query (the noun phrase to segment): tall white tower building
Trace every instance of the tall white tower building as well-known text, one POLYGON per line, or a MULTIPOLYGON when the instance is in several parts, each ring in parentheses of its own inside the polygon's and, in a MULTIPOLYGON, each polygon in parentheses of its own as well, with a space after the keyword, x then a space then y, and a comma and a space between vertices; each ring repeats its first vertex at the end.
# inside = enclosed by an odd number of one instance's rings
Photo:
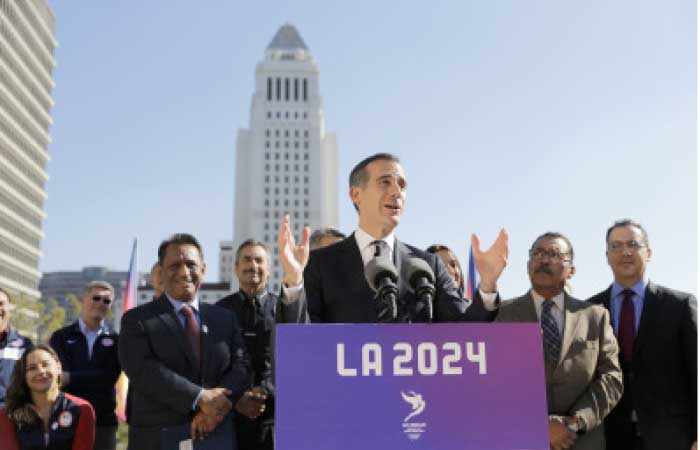
MULTIPOLYGON (((284 214, 289 213, 293 231, 298 238, 304 224, 314 229, 329 226, 337 227, 338 218, 337 167, 337 154, 335 134, 326 131, 319 86, 319 70, 306 45, 294 26, 287 24, 280 28, 265 51, 265 59, 256 66, 256 87, 252 99, 249 129, 240 129, 238 133, 236 163, 233 251, 246 239, 253 238, 265 242, 270 248, 273 258, 269 287, 274 291, 278 290, 284 273, 278 260, 276 246, 278 228, 284 214)), ((236 277, 232 277, 232 289, 238 289, 236 277)))
POLYGON ((53 103, 51 95, 54 85, 52 74, 55 63, 53 52, 57 45, 55 38, 55 19, 46 0, 0 0, 0 286, 15 294, 32 299, 41 297, 37 287, 41 274, 38 269, 41 253, 40 248, 43 237, 42 224, 44 217, 45 185, 48 178, 46 167, 49 158, 47 147, 50 142, 49 129, 52 123, 50 113, 53 103))

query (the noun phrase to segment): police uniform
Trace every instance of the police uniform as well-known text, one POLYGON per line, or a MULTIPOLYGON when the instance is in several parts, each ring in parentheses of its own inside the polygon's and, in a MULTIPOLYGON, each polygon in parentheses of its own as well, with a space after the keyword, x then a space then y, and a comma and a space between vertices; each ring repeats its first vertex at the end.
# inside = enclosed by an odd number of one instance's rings
POLYGON ((274 401, 273 356, 275 317, 275 311, 278 297, 271 293, 264 290, 252 297, 243 292, 239 291, 220 300, 217 305, 233 311, 239 324, 250 359, 253 376, 253 386, 260 386, 267 392, 267 398, 264 412, 256 419, 250 419, 239 414, 235 414, 234 419, 238 444, 238 450, 272 450, 274 446, 274 401))
POLYGON ((94 412, 89 403, 82 399, 60 392, 53 405, 49 422, 48 432, 44 431, 43 422, 39 419, 30 426, 18 429, 9 420, 7 413, 4 409, 0 409, 0 449, 5 450, 93 450, 95 418, 94 412))
POLYGON ((31 340, 17 333, 17 331, 10 327, 5 333, 0 333, 0 407, 4 406, 7 388, 9 384, 11 375, 15 365, 26 349, 32 345, 31 340))
POLYGON ((54 332, 50 340, 50 344, 56 351, 60 359, 64 372, 69 372, 69 384, 64 387, 64 391, 84 399, 90 403, 95 410, 97 431, 95 449, 113 449, 116 444, 116 429, 118 422, 115 414, 116 402, 115 385, 121 371, 118 355, 118 334, 104 325, 94 340, 91 353, 89 349, 88 339, 83 331, 79 320, 72 324, 54 332))

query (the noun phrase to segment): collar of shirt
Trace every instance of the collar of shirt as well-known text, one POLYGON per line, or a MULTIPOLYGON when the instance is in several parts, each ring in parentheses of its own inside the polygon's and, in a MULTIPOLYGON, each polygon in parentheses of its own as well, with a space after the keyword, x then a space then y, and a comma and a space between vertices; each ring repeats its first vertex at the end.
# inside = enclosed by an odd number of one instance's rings
POLYGON ((244 299, 248 300, 252 300, 256 301, 258 305, 261 305, 267 297, 268 291, 264 288, 259 291, 253 295, 251 296, 242 290, 239 290, 244 299))
MULTIPOLYGON (((638 298, 643 299, 645 290, 648 283, 648 279, 644 278, 637 283, 629 288, 635 293, 635 299, 638 298)), ((626 289, 626 288, 620 285, 617 281, 613 281, 611 291, 611 300, 620 297, 622 300, 622 291, 626 289)))
MULTIPOLYGON (((563 332, 564 300, 564 293, 562 290, 559 294, 552 298, 554 304, 551 310, 558 327, 561 336, 563 332)), ((542 308, 543 303, 547 299, 531 288, 531 295, 533 299, 537 316, 541 322, 542 308)))
POLYGON ((99 335, 107 332, 107 329, 103 320, 100 324, 96 330, 92 330, 88 328, 87 324, 84 322, 82 318, 78 318, 78 322, 80 330, 84 335, 99 335))
POLYGON ((384 242, 388 248, 389 255, 393 255, 393 251, 395 243, 395 234, 393 231, 388 235, 381 239, 377 239, 358 227, 354 233, 355 239, 362 257, 365 266, 374 256, 374 249, 371 244, 376 240, 380 240, 384 242))
POLYGON ((173 307, 177 316, 182 316, 179 314, 181 310, 185 305, 189 305, 193 310, 196 316, 199 312, 199 304, 198 299, 196 296, 192 301, 188 302, 184 302, 172 299, 167 293, 165 295, 173 307))

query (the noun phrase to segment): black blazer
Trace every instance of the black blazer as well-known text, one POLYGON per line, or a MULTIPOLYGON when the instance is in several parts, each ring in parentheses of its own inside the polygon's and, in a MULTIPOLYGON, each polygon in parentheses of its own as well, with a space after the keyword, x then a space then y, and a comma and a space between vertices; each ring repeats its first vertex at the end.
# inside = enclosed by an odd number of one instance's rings
POLYGON ((111 329, 102 334, 95 340, 91 358, 88 352, 87 339, 80 329, 78 321, 54 332, 50 340, 50 345, 57 353, 61 361, 63 371, 70 373, 70 383, 64 388, 65 392, 87 400, 94 408, 97 426, 110 426, 117 425, 117 419, 115 414, 116 402, 115 384, 121 372, 118 356, 118 334, 111 329))
MULTIPOLYGON (((607 447, 612 449, 621 447, 630 440, 632 408, 636 411, 638 428, 645 448, 671 450, 688 450, 697 437, 697 302, 693 295, 669 289, 649 282, 645 292, 643 309, 634 345, 634 352, 631 363, 626 364, 621 355, 621 364, 624 376, 624 392, 621 401, 605 420, 607 447)), ((593 303, 602 305, 610 310, 611 287, 587 300, 593 303)))
POLYGON ((122 316, 119 346, 119 355, 122 366, 130 380, 129 449, 158 449, 161 427, 186 423, 191 420, 193 403, 202 388, 226 387, 233 392, 231 400, 235 404, 242 394, 250 385, 250 375, 248 359, 236 320, 231 312, 221 307, 200 302, 199 309, 201 340, 201 365, 197 364, 188 344, 184 330, 168 298, 164 295, 159 298, 130 310, 122 316))
MULTIPOLYGON (((372 323, 386 321, 387 312, 378 309, 375 294, 369 286, 365 278, 363 261, 353 233, 345 239, 332 245, 312 251, 307 265, 304 271, 304 291, 311 322, 336 323, 372 323)), ((459 294, 458 289, 438 256, 423 251, 396 240, 393 257, 395 266, 400 274, 402 264, 410 257, 417 257, 427 261, 436 276, 434 307, 434 322, 462 321, 492 321, 497 311, 490 312, 486 310, 478 293, 471 304, 459 294)), ((398 291, 398 315, 397 322, 428 322, 427 309, 424 304, 418 302, 407 281, 399 276, 398 291)))

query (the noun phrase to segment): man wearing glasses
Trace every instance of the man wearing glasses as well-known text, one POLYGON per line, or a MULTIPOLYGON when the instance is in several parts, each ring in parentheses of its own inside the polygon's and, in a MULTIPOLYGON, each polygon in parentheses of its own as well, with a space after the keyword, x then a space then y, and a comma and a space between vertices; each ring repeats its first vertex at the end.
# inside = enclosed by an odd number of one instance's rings
POLYGON ((108 282, 94 281, 87 284, 81 296, 81 317, 74 323, 54 332, 49 342, 58 354, 64 371, 63 375, 64 391, 89 401, 95 410, 96 422, 95 450, 114 450, 116 446, 117 417, 114 413, 116 406, 115 384, 121 370, 117 352, 118 334, 109 328, 104 322, 114 298, 114 289, 108 282))
POLYGON ((553 450, 574 449, 596 450, 605 448, 602 421, 617 403, 622 395, 622 375, 618 360, 618 348, 609 319, 608 313, 604 308, 574 299, 563 288, 575 272, 573 249, 568 238, 559 233, 549 232, 537 237, 530 250, 527 268, 532 288, 522 297, 502 303, 496 321, 501 322, 539 322, 542 330, 547 398, 548 426, 550 446, 553 450))
POLYGON ((647 233, 639 223, 626 219, 614 223, 606 232, 607 259, 614 276, 612 286, 588 300, 608 308, 620 348, 620 361, 624 376, 624 396, 605 421, 607 448, 619 450, 634 449, 688 450, 697 447, 697 303, 693 295, 673 290, 654 284, 647 278, 646 267, 651 255, 647 233))

